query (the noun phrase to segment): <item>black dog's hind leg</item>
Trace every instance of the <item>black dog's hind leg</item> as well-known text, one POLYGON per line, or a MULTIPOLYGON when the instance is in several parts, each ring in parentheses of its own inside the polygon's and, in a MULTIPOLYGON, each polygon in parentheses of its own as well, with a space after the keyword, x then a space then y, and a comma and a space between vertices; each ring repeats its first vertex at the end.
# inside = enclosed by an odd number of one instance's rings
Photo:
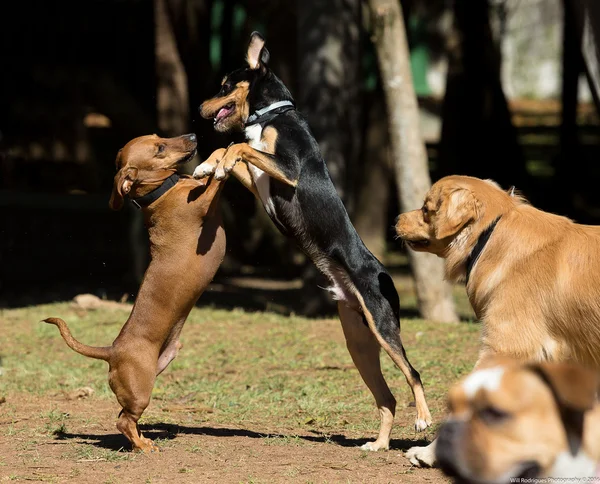
POLYGON ((381 422, 379 434, 377 440, 363 445, 361 449, 376 451, 382 449, 389 449, 390 436, 395 413, 396 401, 385 380, 381 371, 380 360, 380 345, 368 327, 364 324, 362 315, 341 302, 337 306, 348 349, 353 361, 363 380, 373 395, 380 414, 381 422))
POLYGON ((413 368, 408 359, 401 341, 397 302, 398 297, 390 277, 383 272, 379 276, 379 292, 376 287, 355 294, 361 305, 366 320, 376 339, 403 373, 412 391, 415 401, 417 412, 415 423, 415 430, 422 431, 432 423, 431 415, 426 402, 422 383, 418 372, 413 368))

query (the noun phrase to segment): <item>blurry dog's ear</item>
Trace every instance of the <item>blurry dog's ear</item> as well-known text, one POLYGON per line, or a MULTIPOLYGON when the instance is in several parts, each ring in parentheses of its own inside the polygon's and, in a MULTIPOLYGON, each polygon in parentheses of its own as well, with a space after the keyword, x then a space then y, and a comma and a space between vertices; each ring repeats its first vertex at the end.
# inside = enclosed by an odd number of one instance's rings
POLYGON ((113 210, 119 210, 123 207, 124 196, 128 194, 137 178, 137 170, 129 167, 121 169, 115 176, 112 192, 109 203, 109 207, 113 210))
POLYGON ((261 34, 255 31, 251 35, 250 42, 248 48, 246 60, 250 68, 254 70, 266 65, 269 62, 270 56, 269 52, 265 46, 265 41, 261 34))
POLYGON ((557 404, 566 434, 570 452, 574 457, 578 452, 583 439, 584 421, 584 413, 593 408, 597 401, 600 384, 600 379, 597 373, 593 370, 574 365, 543 363, 535 365, 531 365, 530 369, 543 380, 550 389, 557 404))
POLYGON ((445 206, 438 213, 438 218, 436 221, 436 238, 440 240, 455 234, 461 229, 470 221, 476 218, 480 204, 469 189, 461 189, 454 190, 447 199, 445 206))

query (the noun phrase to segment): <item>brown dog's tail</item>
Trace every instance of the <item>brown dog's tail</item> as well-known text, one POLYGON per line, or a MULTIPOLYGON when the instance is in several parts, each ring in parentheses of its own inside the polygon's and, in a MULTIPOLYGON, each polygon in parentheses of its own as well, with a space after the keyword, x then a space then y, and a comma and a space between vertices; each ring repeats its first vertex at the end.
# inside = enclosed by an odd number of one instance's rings
POLYGON ((59 318, 46 318, 43 322, 56 325, 59 330, 61 335, 69 347, 75 351, 85 356, 106 361, 108 361, 110 357, 112 347, 94 347, 83 344, 76 340, 72 335, 65 321, 59 318))

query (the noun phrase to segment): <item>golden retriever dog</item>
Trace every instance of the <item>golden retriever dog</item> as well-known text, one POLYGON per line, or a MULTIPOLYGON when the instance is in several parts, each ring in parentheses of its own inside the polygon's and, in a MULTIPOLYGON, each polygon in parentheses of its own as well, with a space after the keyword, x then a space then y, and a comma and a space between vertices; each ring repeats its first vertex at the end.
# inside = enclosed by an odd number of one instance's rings
MULTIPOLYGON (((399 215, 395 230, 412 250, 432 253, 445 259, 445 275, 450 282, 465 280, 468 297, 477 317, 482 323, 482 344, 476 369, 496 354, 530 361, 578 362, 595 369, 600 369, 600 227, 577 224, 567 218, 536 209, 512 190, 505 192, 494 181, 462 176, 448 176, 435 183, 426 195, 422 208, 399 215)), ((430 446, 410 448, 406 455, 414 464, 434 465, 435 441, 430 446)))

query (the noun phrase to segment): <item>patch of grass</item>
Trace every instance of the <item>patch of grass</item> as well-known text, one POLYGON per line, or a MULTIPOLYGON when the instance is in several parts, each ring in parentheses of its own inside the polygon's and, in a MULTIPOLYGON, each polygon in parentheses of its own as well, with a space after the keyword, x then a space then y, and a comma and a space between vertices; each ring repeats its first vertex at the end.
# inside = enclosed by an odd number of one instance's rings
POLYGON ((84 462, 105 461, 109 462, 130 461, 135 460, 137 454, 133 452, 123 452, 123 448, 115 450, 99 448, 89 445, 82 444, 77 446, 73 456, 76 461, 84 462))
MULTIPOLYGON (((198 308, 193 310, 182 333, 183 349, 167 370, 157 379, 151 404, 140 423, 144 426, 160 423, 183 424, 179 408, 188 409, 185 425, 196 426, 206 422, 242 428, 266 428, 280 433, 282 426, 328 435, 343 432, 357 438, 373 438, 378 430, 379 418, 373 399, 356 370, 346 349, 340 322, 335 319, 312 320, 296 316, 287 317, 271 313, 254 313, 198 308)), ((0 395, 25 394, 60 396, 85 385, 96 390, 91 399, 115 399, 107 384, 107 366, 104 362, 85 358, 69 349, 54 326, 38 322, 45 317, 58 316, 66 320, 74 336, 86 344, 102 346, 110 344, 117 335, 129 312, 118 309, 77 312, 69 304, 61 303, 2 311, 0 329, 6 342, 2 349, 4 374, 0 379, 0 395)), ((472 369, 479 344, 479 326, 471 323, 441 324, 417 319, 401 320, 402 338, 410 361, 421 374, 434 418, 438 423, 445 408, 445 398, 449 385, 472 369)), ((415 409, 411 406, 412 396, 403 375, 382 352, 382 370, 398 402, 398 418, 414 419, 415 409)), ((83 445, 77 458, 130 459, 135 454, 102 450, 83 445)), ((69 415, 53 410, 43 415, 47 432, 66 432, 69 415)), ((395 427, 393 439, 415 439, 412 422, 395 427)), ((284 439, 268 438, 268 445, 298 445, 298 440, 292 437, 284 439)), ((159 443, 161 447, 169 446, 169 438, 159 443)), ((2 433, 11 433, 9 424, 2 433)), ((427 431, 422 438, 432 437, 427 431)), ((202 452, 199 447, 189 452, 202 452)))

